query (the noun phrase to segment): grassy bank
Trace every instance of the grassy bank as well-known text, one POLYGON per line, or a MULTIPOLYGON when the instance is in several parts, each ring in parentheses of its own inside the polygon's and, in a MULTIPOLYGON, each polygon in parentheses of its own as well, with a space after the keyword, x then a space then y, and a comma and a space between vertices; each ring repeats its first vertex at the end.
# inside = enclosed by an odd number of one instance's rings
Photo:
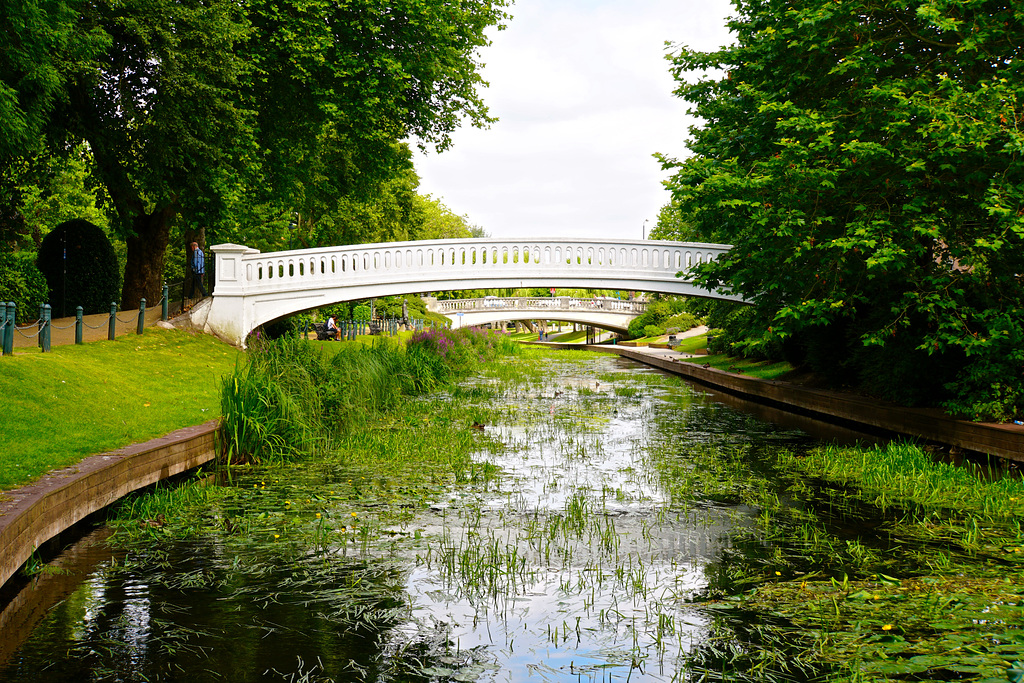
MULTIPOLYGON (((793 366, 786 361, 770 362, 730 356, 722 354, 700 356, 701 357, 689 361, 722 370, 746 375, 763 379, 778 379, 793 371, 793 366)), ((694 353, 707 348, 707 334, 682 339, 680 344, 673 348, 683 353, 694 353)))
MULTIPOLYGON (((123 501, 111 523, 117 529, 120 542, 152 540, 153 535, 187 537, 219 530, 211 525, 212 508, 241 496, 246 515, 322 510, 327 506, 352 503, 377 507, 378 523, 395 521, 384 508, 391 507, 401 518, 453 483, 484 483, 497 474, 490 465, 474 463, 469 454, 480 446, 481 434, 470 426, 477 420, 492 420, 486 409, 466 407, 469 400, 479 400, 478 392, 465 393, 452 384, 492 360, 487 368, 519 375, 517 365, 507 361, 521 350, 509 335, 469 329, 435 330, 407 336, 403 344, 380 336, 367 344, 329 343, 282 339, 251 346, 247 360, 223 378, 222 403, 224 442, 234 464, 230 469, 231 479, 244 481, 257 473, 260 483, 240 488, 212 485, 207 478, 130 497, 123 501), (310 484, 296 480, 314 457, 322 468, 341 466, 351 471, 341 482, 333 483, 314 500, 294 491, 310 484), (421 400, 417 395, 436 389, 451 389, 451 396, 421 400), (160 516, 166 517, 167 525, 156 531, 138 522, 160 516)), ((247 528, 272 544, 280 538, 273 515, 262 532, 247 528)), ((341 529, 370 531, 363 517, 341 529)), ((319 520, 303 532, 318 533, 319 520)), ((526 355, 540 352, 526 348, 526 355)), ((323 476, 316 468, 313 477, 323 476)))
POLYGON ((240 351, 207 335, 194 335, 187 332, 150 329, 145 334, 78 346, 57 346, 49 353, 20 353, 0 359, 0 395, 3 399, 0 433, 0 490, 25 484, 50 470, 74 464, 82 458, 133 443, 147 440, 186 426, 200 424, 219 415, 221 377, 233 369, 240 351))
POLYGON ((380 338, 371 347, 360 344, 312 343, 303 340, 285 339, 251 345, 248 362, 225 379, 221 407, 225 447, 232 461, 272 461, 334 450, 334 439, 399 406, 407 397, 446 386, 473 371, 482 361, 516 353, 519 347, 507 335, 469 328, 457 330, 439 329, 412 334, 403 344, 394 339, 380 338))

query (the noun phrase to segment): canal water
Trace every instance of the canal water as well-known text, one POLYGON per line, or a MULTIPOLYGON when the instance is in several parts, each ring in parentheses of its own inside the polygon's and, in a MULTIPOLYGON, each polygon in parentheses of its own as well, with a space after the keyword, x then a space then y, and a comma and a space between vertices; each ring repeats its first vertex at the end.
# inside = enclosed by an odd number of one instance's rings
MULTIPOLYGON (((537 353, 500 362, 447 394, 413 399, 401 415, 380 423, 377 436, 353 436, 332 452, 286 467, 238 469, 225 481, 194 485, 174 494, 169 512, 121 523, 113 546, 102 528, 40 574, 17 615, 5 615, 0 681, 624 681, 759 680, 762 616, 739 612, 714 598, 741 590, 750 577, 768 572, 781 551, 754 502, 761 496, 793 496, 773 464, 780 448, 800 453, 820 442, 803 431, 772 424, 716 401, 703 390, 618 357, 572 352, 537 353), (457 451, 468 446, 472 460, 438 466, 419 460, 421 449, 457 451)), ((810 680, 828 672, 790 669, 779 680, 810 680)), ((787 661, 786 643, 774 642, 772 660, 787 661)))

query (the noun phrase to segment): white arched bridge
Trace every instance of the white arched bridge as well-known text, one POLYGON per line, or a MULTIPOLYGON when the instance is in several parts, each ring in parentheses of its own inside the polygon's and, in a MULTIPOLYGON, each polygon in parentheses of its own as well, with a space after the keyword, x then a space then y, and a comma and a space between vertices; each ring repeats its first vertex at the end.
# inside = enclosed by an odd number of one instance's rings
POLYGON ((455 327, 469 327, 504 321, 544 319, 585 324, 616 332, 626 333, 630 322, 646 310, 647 302, 639 300, 625 300, 607 297, 579 297, 563 296, 541 297, 508 297, 488 296, 483 298, 428 301, 427 310, 447 316, 455 327))
POLYGON ((446 290, 526 288, 573 288, 629 290, 736 300, 741 298, 726 292, 710 292, 697 286, 685 274, 695 265, 713 260, 729 249, 730 245, 674 242, 561 239, 507 239, 485 238, 355 245, 264 253, 241 245, 223 244, 211 247, 216 259, 214 297, 209 305, 196 308, 192 319, 210 332, 241 345, 252 330, 265 323, 297 312, 345 301, 446 290))

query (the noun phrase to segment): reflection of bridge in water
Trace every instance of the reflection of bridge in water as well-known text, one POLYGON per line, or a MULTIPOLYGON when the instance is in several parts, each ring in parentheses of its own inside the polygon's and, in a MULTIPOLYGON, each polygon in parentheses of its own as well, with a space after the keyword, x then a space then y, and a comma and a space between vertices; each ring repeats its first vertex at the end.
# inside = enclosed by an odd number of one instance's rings
POLYGON ((639 300, 623 300, 607 297, 572 297, 566 296, 544 297, 502 297, 491 296, 483 298, 429 301, 428 310, 445 315, 453 321, 453 327, 467 327, 503 321, 532 320, 547 320, 580 323, 618 332, 625 332, 630 322, 646 310, 647 303, 639 300))

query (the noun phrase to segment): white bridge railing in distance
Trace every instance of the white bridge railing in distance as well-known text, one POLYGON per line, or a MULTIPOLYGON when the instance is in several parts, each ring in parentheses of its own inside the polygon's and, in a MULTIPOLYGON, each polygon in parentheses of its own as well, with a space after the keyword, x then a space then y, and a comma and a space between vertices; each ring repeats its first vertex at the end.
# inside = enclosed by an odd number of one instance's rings
POLYGON ((647 302, 636 300, 623 300, 605 297, 579 297, 558 296, 554 297, 491 297, 467 299, 439 300, 431 307, 441 314, 475 311, 500 312, 504 310, 513 311, 558 311, 591 310, 610 311, 627 315, 639 315, 646 311, 647 302))

